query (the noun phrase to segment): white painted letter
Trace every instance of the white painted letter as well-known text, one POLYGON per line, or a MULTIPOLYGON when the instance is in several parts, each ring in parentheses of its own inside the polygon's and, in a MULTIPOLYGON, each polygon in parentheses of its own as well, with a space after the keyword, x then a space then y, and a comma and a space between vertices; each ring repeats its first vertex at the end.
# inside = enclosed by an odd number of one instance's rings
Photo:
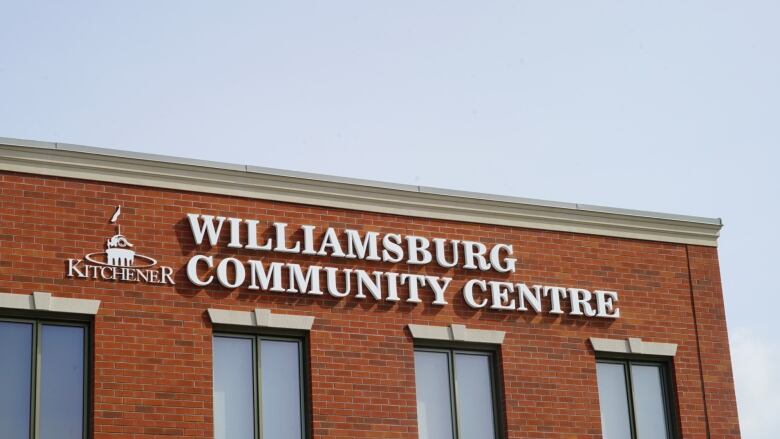
POLYGON ((382 243, 383 247, 382 256, 382 261, 385 262, 397 263, 402 260, 404 255, 402 247, 400 246, 401 238, 399 234, 387 234, 383 236, 382 243), (391 256, 392 253, 395 256, 391 256))
POLYGON ((509 282, 491 281, 489 282, 492 298, 491 309, 502 310, 514 310, 515 306, 515 300, 513 299, 509 300, 509 293, 513 291, 513 284, 509 282))
POLYGON ((283 292, 281 280, 281 271, 283 267, 283 263, 279 262, 271 262, 268 272, 261 261, 249 260, 250 272, 250 284, 247 289, 257 290, 260 289, 267 291, 269 291, 269 285, 272 285, 270 291, 283 292), (256 284, 259 280, 260 285, 256 284))
POLYGON ((594 290, 596 296, 597 308, 598 312, 595 316, 605 318, 620 318, 620 309, 614 306, 614 302, 618 301, 618 292, 594 290))
POLYGON ((304 236, 303 240, 304 246, 303 250, 301 253, 305 255, 315 255, 317 254, 314 248, 314 237, 313 233, 316 226, 310 225, 302 225, 301 228, 303 231, 304 236))
POLYGON ((565 299, 567 295, 566 289, 561 287, 553 287, 545 286, 543 290, 543 294, 545 297, 549 295, 551 297, 552 309, 550 310, 550 314, 563 314, 561 307, 561 298, 565 299))
POLYGON ((399 274, 394 272, 385 272, 384 275, 387 279, 387 296, 386 301, 396 302, 400 300, 397 289, 398 281, 399 274))
POLYGON ((272 238, 269 238, 265 244, 261 246, 258 246, 257 241, 257 229, 258 221, 254 220, 245 220, 247 227, 247 243, 245 247, 246 249, 257 250, 272 250, 272 238))
POLYGON ((491 264, 496 271, 503 273, 515 271, 515 265, 516 259, 508 257, 513 255, 513 246, 505 244, 497 244, 490 250, 490 260, 491 264), (506 250, 507 256, 502 259, 500 257, 501 250, 506 250))
POLYGON ((445 299, 445 292, 449 285, 452 280, 452 278, 445 277, 441 278, 434 276, 425 276, 428 284, 434 293, 435 299, 431 304, 438 305, 445 305, 448 303, 445 299), (439 283, 440 280, 443 281, 443 285, 439 283))
POLYGON ((597 313, 592 308, 589 302, 592 298, 591 292, 585 289, 573 288, 568 289, 572 310, 570 315, 583 315, 588 317, 592 317, 597 313))
POLYGON ((343 271, 345 279, 345 291, 343 292, 338 291, 337 282, 336 276, 338 272, 338 268, 332 267, 325 267, 324 270, 326 271, 327 283, 327 289, 329 294, 334 297, 339 298, 343 298, 349 295, 351 290, 351 277, 350 275, 352 271, 351 269, 344 269, 343 271))
POLYGON ((446 260, 446 254, 445 245, 448 240, 441 238, 434 238, 433 240, 434 244, 436 261, 439 266, 447 268, 451 268, 457 265, 459 258, 459 240, 454 240, 450 241, 453 255, 451 263, 446 260))
POLYGON ((305 294, 323 295, 323 293, 320 289, 319 282, 320 281, 319 276, 321 267, 317 266, 311 266, 307 269, 307 273, 304 277, 300 264, 287 263, 287 267, 289 271, 289 286, 286 291, 293 293, 299 292, 305 294))
POLYGON ((470 269, 477 269, 484 271, 488 271, 491 267, 484 256, 487 251, 486 246, 479 242, 464 241, 462 242, 464 249, 464 263, 463 268, 470 269), (477 264, 474 263, 476 258, 477 264))
POLYGON ((423 287, 426 286, 426 281, 425 276, 421 275, 417 275, 405 273, 402 273, 400 277, 400 282, 402 285, 406 283, 407 280, 410 280, 408 287, 409 291, 409 297, 405 302, 416 303, 420 303, 421 301, 419 298, 419 287, 423 287))
POLYGON ((381 280, 382 272, 377 271, 373 272, 374 280, 372 280, 368 273, 363 270, 355 270, 357 282, 357 293, 354 297, 364 299, 366 296, 363 291, 364 286, 372 296, 377 300, 381 300, 382 298, 381 280))
POLYGON ((475 309, 484 308, 487 304, 489 299, 485 298, 479 303, 475 302, 473 294, 473 286, 477 285, 484 293, 487 289, 485 280, 472 279, 467 282, 463 288, 463 292, 464 298, 467 304, 472 308, 477 308, 475 309))
POLYGON ((274 225, 276 233, 276 245, 274 251, 286 253, 300 253, 300 243, 296 242, 294 247, 287 247, 285 233, 286 223, 279 223, 275 222, 274 225))
POLYGON ((533 294, 525 284, 519 283, 516 286, 519 293, 519 303, 518 310, 523 311, 527 311, 525 304, 526 299, 529 305, 538 313, 540 313, 542 308, 541 301, 541 293, 542 287, 539 285, 535 285, 531 287, 533 290, 533 294))
POLYGON ((343 257, 347 256, 343 252, 342 248, 335 231, 332 227, 328 227, 323 238, 323 242, 321 244, 320 249, 317 254, 321 256, 328 256, 327 248, 331 249, 330 252, 330 256, 337 257, 343 257))
POLYGON ((213 220, 214 222, 215 217, 211 215, 198 215, 189 213, 187 215, 192 233, 196 244, 201 245, 205 234, 208 233, 209 242, 212 246, 216 245, 225 217, 216 217, 218 224, 215 228, 213 220), (201 226, 197 218, 203 218, 203 225, 201 226))
POLYGON ((407 258, 408 256, 407 264, 423 265, 432 261, 432 255, 428 249, 430 244, 427 238, 414 236, 408 236, 406 237, 408 252, 407 258))
POLYGON ((197 273, 197 263, 202 260, 206 262, 207 267, 212 268, 213 266, 213 256, 195 255, 188 261, 187 266, 187 276, 191 283, 197 286, 206 286, 210 284, 213 280, 213 276, 209 276, 206 280, 202 281, 198 278, 197 273))
POLYGON ((362 241, 358 232, 359 231, 347 229, 345 232, 347 236, 347 258, 355 258, 373 261, 377 261, 381 260, 378 254, 377 240, 378 236, 378 232, 366 232, 366 234, 362 241))
POLYGON ((234 258, 230 257, 222 260, 217 267, 217 279, 222 286, 231 289, 236 288, 244 282, 245 278, 245 269, 242 263, 234 258), (235 277, 233 282, 228 281, 227 265, 229 264, 233 265, 235 273, 235 277))
POLYGON ((240 241, 240 224, 242 220, 239 218, 227 218, 230 225, 230 241, 226 247, 233 248, 244 248, 240 241))

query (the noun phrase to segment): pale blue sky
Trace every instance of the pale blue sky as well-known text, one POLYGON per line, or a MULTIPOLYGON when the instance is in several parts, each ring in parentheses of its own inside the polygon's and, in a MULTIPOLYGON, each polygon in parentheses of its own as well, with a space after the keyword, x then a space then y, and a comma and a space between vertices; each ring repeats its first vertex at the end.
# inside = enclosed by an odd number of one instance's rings
POLYGON ((720 254, 744 439, 774 438, 780 428, 780 344, 775 338, 778 257, 780 176, 780 1, 718 1, 402 1, 23 1, 0 0, 0 136, 74 143, 463 190, 724 218, 720 254))

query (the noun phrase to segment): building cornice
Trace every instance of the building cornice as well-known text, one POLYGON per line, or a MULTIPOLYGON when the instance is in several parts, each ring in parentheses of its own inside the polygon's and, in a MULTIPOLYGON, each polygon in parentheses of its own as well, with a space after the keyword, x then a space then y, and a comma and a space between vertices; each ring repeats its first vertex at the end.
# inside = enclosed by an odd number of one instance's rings
POLYGON ((353 179, 172 157, 66 144, 0 138, 0 170, 51 176, 243 197, 337 208, 438 219, 666 242, 711 246, 716 246, 722 222, 716 219, 619 209, 568 203, 562 203, 353 179))

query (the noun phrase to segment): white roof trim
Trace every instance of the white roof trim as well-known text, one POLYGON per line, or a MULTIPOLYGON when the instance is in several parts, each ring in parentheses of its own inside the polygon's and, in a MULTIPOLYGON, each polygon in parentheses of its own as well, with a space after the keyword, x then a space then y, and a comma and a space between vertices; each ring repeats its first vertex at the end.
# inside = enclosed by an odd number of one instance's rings
POLYGON ((563 203, 345 178, 240 165, 228 164, 65 144, 0 138, 0 170, 115 183, 298 203, 319 206, 448 220, 647 240, 711 246, 716 246, 722 223, 717 219, 619 209, 571 203, 563 203))
POLYGON ((311 316, 304 316, 281 314, 273 314, 269 309, 256 309, 253 311, 241 311, 225 310, 209 308, 208 313, 212 324, 238 326, 260 327, 281 329, 302 330, 310 331, 312 327, 315 318, 311 316))
POLYGON ((63 313, 93 315, 97 314, 100 304, 99 300, 53 297, 50 293, 42 292, 35 292, 31 295, 4 293, 0 293, 0 308, 34 311, 45 311, 63 313))
POLYGON ((667 343, 645 342, 638 338, 629 338, 625 340, 596 338, 591 337, 590 341, 593 347, 596 352, 645 355, 675 357, 677 349, 677 344, 667 343))
POLYGON ((501 331, 472 329, 468 328, 464 325, 456 324, 451 324, 449 327, 445 326, 433 326, 413 324, 407 324, 408 327, 414 339, 419 340, 452 341, 476 343, 497 344, 502 344, 505 337, 505 332, 501 331))

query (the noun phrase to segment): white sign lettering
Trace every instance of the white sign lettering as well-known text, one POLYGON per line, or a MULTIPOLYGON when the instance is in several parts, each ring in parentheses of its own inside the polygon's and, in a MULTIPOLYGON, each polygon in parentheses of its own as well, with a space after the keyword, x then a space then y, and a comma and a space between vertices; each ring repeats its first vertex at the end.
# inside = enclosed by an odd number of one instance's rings
MULTIPOLYGON (((512 244, 497 243, 489 245, 474 241, 438 238, 346 229, 340 232, 331 226, 320 230, 314 225, 300 225, 297 230, 282 222, 273 222, 269 234, 259 230, 260 220, 189 213, 187 219, 195 244, 217 246, 225 228, 229 237, 226 248, 248 250, 261 254, 278 253, 395 264, 404 263, 412 268, 432 264, 447 269, 504 274, 517 272, 512 244)), ((257 257, 243 260, 231 256, 216 260, 212 255, 194 254, 187 263, 185 272, 189 282, 198 287, 217 285, 230 289, 241 288, 283 293, 319 296, 326 295, 341 299, 351 296, 357 299, 392 302, 421 303, 424 298, 437 307, 448 305, 453 295, 448 291, 454 278, 418 272, 385 271, 314 265, 305 266, 290 262, 266 261, 257 257)), ((472 278, 466 280, 461 290, 464 303, 474 309, 540 313, 601 318, 619 318, 618 293, 613 291, 520 283, 472 278)), ((173 285, 173 268, 158 265, 156 260, 135 251, 134 246, 121 232, 121 228, 117 223, 122 208, 118 205, 109 223, 116 224, 116 233, 105 242, 105 251, 90 253, 79 259, 67 259, 67 276, 72 278, 173 285)))
POLYGON ((175 284, 172 277, 173 268, 165 266, 157 266, 157 261, 152 258, 138 253, 133 249, 134 245, 121 233, 121 227, 117 223, 122 207, 118 205, 109 222, 116 225, 116 234, 110 238, 106 240, 106 251, 86 254, 83 259, 68 259, 68 265, 67 276, 72 278, 109 280, 127 282, 141 282, 153 284, 175 284))
MULTIPOLYGON (((226 247, 268 253, 272 252, 393 263, 405 263, 411 266, 435 264, 441 267, 485 272, 508 273, 517 271, 513 245, 500 243, 489 246, 480 242, 466 241, 389 233, 382 236, 377 232, 346 229, 340 233, 332 226, 319 231, 319 240, 316 225, 301 225, 298 230, 292 230, 286 223, 276 222, 272 224, 272 234, 260 243, 259 220, 246 219, 189 213, 187 219, 196 245, 218 245, 223 228, 228 228, 230 238, 226 247)), ((448 277, 386 271, 369 271, 352 268, 326 267, 315 265, 304 267, 296 263, 268 262, 258 259, 240 260, 231 256, 216 262, 213 256, 196 254, 187 262, 186 273, 191 284, 203 287, 215 284, 231 289, 243 287, 254 290, 313 295, 329 295, 336 298, 352 297, 379 301, 421 303, 421 295, 432 297, 431 304, 441 306, 448 305, 448 289, 453 279, 448 277), (401 286, 405 287, 406 294, 401 296, 401 286)), ((463 299, 468 306, 475 309, 485 308, 500 311, 532 311, 539 313, 605 318, 619 318, 618 292, 556 286, 531 285, 494 280, 468 279, 462 289, 463 299), (549 307, 544 308, 544 299, 549 299, 549 307)))

